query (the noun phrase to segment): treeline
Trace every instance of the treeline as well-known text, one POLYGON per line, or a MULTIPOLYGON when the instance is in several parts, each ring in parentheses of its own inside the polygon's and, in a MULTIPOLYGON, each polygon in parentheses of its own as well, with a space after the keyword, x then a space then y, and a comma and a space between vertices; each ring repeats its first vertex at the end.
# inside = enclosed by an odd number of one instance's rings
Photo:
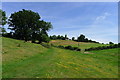
POLYGON ((78 37, 77 38, 76 40, 75 37, 72 37, 73 42, 74 41, 81 42, 89 42, 96 43, 100 43, 92 40, 89 40, 89 39, 85 37, 86 36, 82 34, 78 37))
POLYGON ((118 44, 113 44, 108 46, 104 46, 94 47, 86 49, 85 50, 85 51, 89 51, 98 50, 110 49, 115 48, 120 48, 120 43, 118 44))
POLYGON ((1 20, 0 25, 1 25, 5 26, 3 25, 7 24, 10 26, 7 28, 11 30, 10 33, 6 33, 4 28, 1 28, 2 32, 1 34, 6 37, 14 38, 16 39, 28 41, 32 41, 34 44, 36 41, 40 41, 37 43, 45 42, 49 42, 50 40, 50 39, 47 32, 51 29, 52 29, 52 24, 49 22, 43 21, 45 20, 41 20, 40 21, 41 17, 37 12, 30 11, 32 10, 27 10, 23 9, 23 10, 16 12, 12 13, 10 17, 8 18, 8 22, 6 22, 6 17, 5 12, 1 10, 0 11, 0 12, 5 14, 2 15, 2 17, 0 17, 2 21, 1 20))
POLYGON ((72 37, 72 39, 69 39, 66 34, 65 36, 60 35, 56 35, 50 36, 50 39, 53 40, 72 40, 78 42, 87 42, 98 43, 100 43, 92 40, 89 40, 89 39, 85 37, 86 36, 82 34, 78 37, 77 38, 76 40, 75 37, 72 37))
POLYGON ((58 35, 54 35, 49 37, 51 38, 49 39, 54 40, 58 40, 56 39, 63 40, 68 40, 69 39, 66 34, 65 36, 60 35, 56 36, 58 35))

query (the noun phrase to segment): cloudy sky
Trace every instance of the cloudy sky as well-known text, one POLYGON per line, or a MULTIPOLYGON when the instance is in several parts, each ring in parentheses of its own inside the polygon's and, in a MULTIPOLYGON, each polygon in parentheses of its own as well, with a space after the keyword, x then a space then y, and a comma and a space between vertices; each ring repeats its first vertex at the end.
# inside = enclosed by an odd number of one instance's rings
MULTIPOLYGON (((111 41, 117 43, 118 39, 118 7, 117 2, 3 2, 2 5, 2 9, 7 12, 6 13, 8 18, 12 12, 13 13, 23 9, 31 10, 40 14, 41 18, 41 20, 44 20, 52 23, 53 27, 53 28, 50 32, 49 30, 49 35, 63 35, 67 34, 69 38, 70 38, 74 36, 76 37, 82 34, 86 35, 87 38, 101 42, 102 42, 106 43, 111 41)), ((7 24, 5 27, 7 28, 7 24)), ((8 29, 7 31, 9 31, 8 29)))

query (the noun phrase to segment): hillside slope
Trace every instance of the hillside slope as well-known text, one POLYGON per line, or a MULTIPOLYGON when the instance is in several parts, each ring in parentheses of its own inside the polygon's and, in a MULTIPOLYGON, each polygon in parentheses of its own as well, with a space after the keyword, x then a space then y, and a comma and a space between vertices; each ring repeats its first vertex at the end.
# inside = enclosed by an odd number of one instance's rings
POLYGON ((59 46, 58 45, 66 46, 70 45, 74 47, 78 47, 82 49, 85 49, 93 47, 104 46, 108 46, 105 44, 94 43, 86 42, 78 42, 70 40, 54 40, 50 41, 50 45, 51 44, 59 46))
POLYGON ((3 38, 3 50, 2 54, 3 60, 3 78, 117 78, 118 76, 118 49, 111 49, 107 50, 95 51, 88 52, 88 54, 86 54, 79 52, 68 50, 56 48, 50 47, 52 48, 45 48, 39 44, 28 43, 24 43, 23 41, 7 38, 3 38))

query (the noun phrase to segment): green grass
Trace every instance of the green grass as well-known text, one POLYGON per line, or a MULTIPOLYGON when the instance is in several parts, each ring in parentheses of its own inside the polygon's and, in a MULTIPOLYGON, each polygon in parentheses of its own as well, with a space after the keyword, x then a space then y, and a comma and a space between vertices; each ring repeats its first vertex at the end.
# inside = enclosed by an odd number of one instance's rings
POLYGON ((70 45, 74 47, 78 47, 82 49, 85 49, 93 47, 103 46, 107 46, 109 44, 100 44, 96 43, 84 42, 77 42, 69 40, 53 40, 49 43, 59 46, 58 45, 66 46, 70 45))
POLYGON ((75 51, 68 50, 56 48, 50 47, 52 48, 45 48, 42 46, 38 44, 28 43, 24 43, 23 41, 11 39, 9 38, 3 38, 3 55, 2 53, 3 61, 3 73, 2 77, 5 78, 117 78, 118 76, 118 53, 118 48, 114 49, 105 50, 93 51, 88 52, 88 54, 83 53, 75 51), (20 44, 20 47, 18 47, 18 44, 20 44))

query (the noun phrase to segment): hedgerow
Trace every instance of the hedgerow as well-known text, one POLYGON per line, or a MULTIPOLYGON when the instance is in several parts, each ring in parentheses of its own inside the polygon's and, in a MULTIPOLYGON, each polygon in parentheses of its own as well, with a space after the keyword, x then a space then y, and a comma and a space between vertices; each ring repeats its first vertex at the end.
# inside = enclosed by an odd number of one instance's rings
POLYGON ((65 49, 77 51, 81 51, 81 49, 77 47, 73 47, 69 45, 67 46, 61 46, 63 45, 56 46, 52 44, 51 46, 63 49, 65 49))
POLYGON ((106 46, 93 47, 86 49, 84 50, 86 51, 99 50, 109 49, 116 48, 120 47, 120 44, 112 44, 114 45, 106 46))

